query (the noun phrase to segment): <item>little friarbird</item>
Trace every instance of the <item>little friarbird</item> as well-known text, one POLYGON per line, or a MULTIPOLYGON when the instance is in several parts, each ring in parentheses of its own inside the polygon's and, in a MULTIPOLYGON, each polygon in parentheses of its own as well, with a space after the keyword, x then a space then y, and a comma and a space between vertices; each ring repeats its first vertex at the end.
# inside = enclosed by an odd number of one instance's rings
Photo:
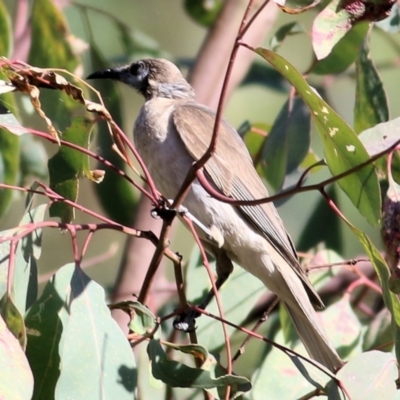
MULTIPOLYGON (((212 232, 212 238, 199 229, 199 235, 207 251, 215 256, 218 274, 222 282, 233 268, 232 261, 236 263, 261 280, 267 288, 277 295, 291 317, 302 341, 311 357, 334 372, 342 365, 342 361, 333 347, 315 312, 313 305, 319 308, 324 306, 299 263, 293 243, 272 203, 266 203, 254 206, 234 206, 215 199, 205 190, 199 181, 195 179, 183 204, 189 212, 212 232)), ((134 144, 147 167, 157 187, 166 199, 174 199, 194 161, 198 160, 206 151, 211 140, 216 113, 211 109, 196 102, 194 90, 183 77, 179 69, 172 63, 163 59, 145 59, 125 66, 98 71, 90 75, 88 79, 111 79, 122 82, 135 89, 144 96, 145 102, 134 125, 134 144)), ((239 200, 251 200, 267 197, 268 193, 254 166, 245 144, 232 126, 223 119, 220 124, 215 153, 204 166, 204 173, 211 185, 224 195, 239 200)))

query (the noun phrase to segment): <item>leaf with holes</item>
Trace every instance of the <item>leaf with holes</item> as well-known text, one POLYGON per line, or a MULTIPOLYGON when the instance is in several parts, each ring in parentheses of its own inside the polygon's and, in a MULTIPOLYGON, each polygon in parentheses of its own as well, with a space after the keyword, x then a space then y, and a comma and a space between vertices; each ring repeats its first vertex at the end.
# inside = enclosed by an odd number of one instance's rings
MULTIPOLYGON (((326 161, 333 176, 337 175, 350 170, 369 160, 369 155, 354 131, 348 125, 316 92, 290 63, 278 54, 266 49, 258 48, 256 52, 274 66, 296 89, 298 93, 309 107, 324 146, 324 150, 326 161)), ((380 188, 375 169, 371 163, 364 167, 339 180, 338 184, 365 218, 372 225, 376 225, 380 222, 381 205, 380 188)))

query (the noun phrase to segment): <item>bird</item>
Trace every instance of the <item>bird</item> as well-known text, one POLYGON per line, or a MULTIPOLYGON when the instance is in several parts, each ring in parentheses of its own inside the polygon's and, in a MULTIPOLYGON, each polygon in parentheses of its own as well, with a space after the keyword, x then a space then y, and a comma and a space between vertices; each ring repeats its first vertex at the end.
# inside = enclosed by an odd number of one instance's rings
MULTIPOLYGON (((234 262, 259 279, 268 289, 276 294, 292 319, 299 336, 311 358, 335 373, 343 364, 319 320, 314 307, 323 308, 323 303, 301 266, 293 243, 274 205, 270 202, 257 205, 232 205, 218 200, 206 191, 199 180, 195 179, 182 205, 207 229, 196 229, 206 251, 216 258, 217 288, 224 282, 232 271, 234 262)), ((126 84, 141 94, 145 101, 134 124, 133 141, 157 188, 165 198, 174 200, 191 166, 204 155, 211 141, 216 114, 214 110, 196 102, 194 90, 174 63, 160 58, 148 58, 122 66, 100 70, 89 75, 86 79, 109 79, 126 84)), ((215 151, 203 168, 204 175, 212 187, 223 195, 238 200, 252 200, 268 197, 268 191, 258 174, 245 144, 237 132, 225 119, 221 118, 215 151)))

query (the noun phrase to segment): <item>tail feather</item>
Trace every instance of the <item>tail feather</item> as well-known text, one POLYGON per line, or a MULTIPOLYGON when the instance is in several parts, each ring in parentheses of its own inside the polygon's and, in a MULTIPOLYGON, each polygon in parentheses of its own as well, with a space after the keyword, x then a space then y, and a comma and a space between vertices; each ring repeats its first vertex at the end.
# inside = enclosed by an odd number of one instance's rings
POLYGON ((277 259, 274 263, 275 267, 272 274, 268 275, 265 271, 259 275, 267 287, 278 295, 288 312, 305 347, 311 357, 329 369, 334 372, 343 365, 343 362, 332 345, 327 334, 321 324, 316 313, 305 288, 302 282, 291 266, 277 259))
POLYGON ((284 304, 294 324, 302 342, 306 348, 311 357, 334 372, 344 364, 330 342, 328 337, 317 318, 316 312, 312 309, 307 311, 307 315, 298 307, 296 311, 286 304, 284 304))

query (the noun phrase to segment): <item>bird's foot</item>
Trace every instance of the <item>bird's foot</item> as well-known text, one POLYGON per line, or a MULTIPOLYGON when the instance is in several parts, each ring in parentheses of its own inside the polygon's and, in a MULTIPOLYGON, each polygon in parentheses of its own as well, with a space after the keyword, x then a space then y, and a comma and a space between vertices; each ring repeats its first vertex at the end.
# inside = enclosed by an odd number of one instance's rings
POLYGON ((180 331, 187 332, 193 332, 196 328, 196 318, 200 316, 201 314, 196 311, 192 309, 191 309, 187 312, 183 312, 174 320, 173 325, 175 329, 180 331))

